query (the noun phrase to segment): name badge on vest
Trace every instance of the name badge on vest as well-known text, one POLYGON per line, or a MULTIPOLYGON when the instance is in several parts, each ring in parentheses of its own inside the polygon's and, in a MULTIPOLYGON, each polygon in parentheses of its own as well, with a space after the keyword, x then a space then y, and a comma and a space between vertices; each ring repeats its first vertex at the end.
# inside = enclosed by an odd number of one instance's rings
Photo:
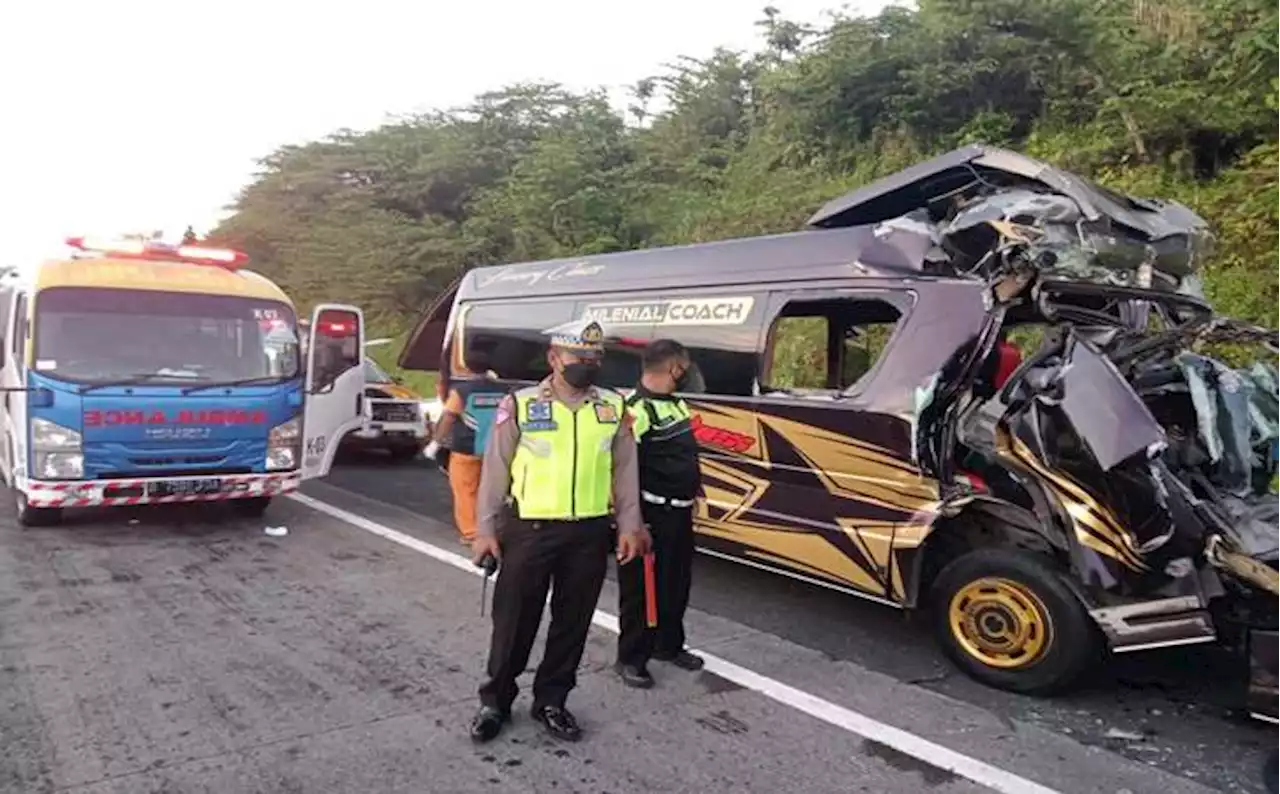
POLYGON ((555 430, 557 426, 552 419, 552 406, 550 402, 542 401, 531 401, 527 404, 526 419, 523 429, 530 431, 548 431, 555 430))
POLYGON ((593 406, 598 423, 606 424, 618 422, 618 415, 616 409, 612 404, 604 403, 598 403, 593 406))

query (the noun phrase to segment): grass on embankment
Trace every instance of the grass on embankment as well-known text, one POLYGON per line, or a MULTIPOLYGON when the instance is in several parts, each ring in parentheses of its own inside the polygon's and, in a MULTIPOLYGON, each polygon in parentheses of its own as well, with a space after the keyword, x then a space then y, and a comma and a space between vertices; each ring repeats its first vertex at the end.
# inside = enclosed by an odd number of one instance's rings
POLYGON ((409 335, 409 330, 394 334, 377 334, 370 332, 368 338, 392 337, 393 341, 388 344, 367 348, 367 354, 388 373, 399 378, 404 386, 411 389, 425 399, 434 398, 437 379, 437 373, 401 369, 396 363, 409 335))

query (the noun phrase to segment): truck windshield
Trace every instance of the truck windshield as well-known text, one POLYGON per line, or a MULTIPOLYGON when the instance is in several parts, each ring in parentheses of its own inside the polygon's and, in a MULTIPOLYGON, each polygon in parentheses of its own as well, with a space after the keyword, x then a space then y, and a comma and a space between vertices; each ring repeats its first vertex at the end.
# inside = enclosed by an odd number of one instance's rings
POLYGON ((82 383, 130 382, 135 383, 215 383, 250 380, 289 379, 299 374, 299 346, 294 311, 278 301, 239 297, 133 290, 58 287, 37 294, 34 339, 34 368, 42 374, 82 383))

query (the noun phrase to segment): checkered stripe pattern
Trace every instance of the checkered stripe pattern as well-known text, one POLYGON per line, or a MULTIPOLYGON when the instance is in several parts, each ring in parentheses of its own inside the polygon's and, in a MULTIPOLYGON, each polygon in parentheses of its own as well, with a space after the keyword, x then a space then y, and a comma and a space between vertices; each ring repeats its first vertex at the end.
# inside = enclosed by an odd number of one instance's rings
POLYGON ((145 491, 148 483, 167 482, 167 478, 158 478, 77 482, 51 482, 27 481, 19 483, 19 487, 27 494, 29 507, 52 508, 67 508, 217 501, 280 495, 299 489, 301 478, 298 472, 284 474, 256 475, 236 475, 224 477, 192 478, 173 478, 185 480, 217 479, 221 481, 220 491, 201 494, 182 494, 159 496, 146 496, 145 491), (108 494, 141 489, 142 494, 123 496, 112 496, 108 494))

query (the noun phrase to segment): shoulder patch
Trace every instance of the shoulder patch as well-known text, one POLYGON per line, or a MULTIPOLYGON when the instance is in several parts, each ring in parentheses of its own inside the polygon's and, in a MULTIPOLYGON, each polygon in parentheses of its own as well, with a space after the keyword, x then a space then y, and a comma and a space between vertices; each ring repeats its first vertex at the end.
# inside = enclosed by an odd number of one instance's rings
POLYGON ((595 415, 598 422, 605 424, 612 424, 619 422, 619 413, 617 409, 613 404, 604 402, 594 404, 595 415))

